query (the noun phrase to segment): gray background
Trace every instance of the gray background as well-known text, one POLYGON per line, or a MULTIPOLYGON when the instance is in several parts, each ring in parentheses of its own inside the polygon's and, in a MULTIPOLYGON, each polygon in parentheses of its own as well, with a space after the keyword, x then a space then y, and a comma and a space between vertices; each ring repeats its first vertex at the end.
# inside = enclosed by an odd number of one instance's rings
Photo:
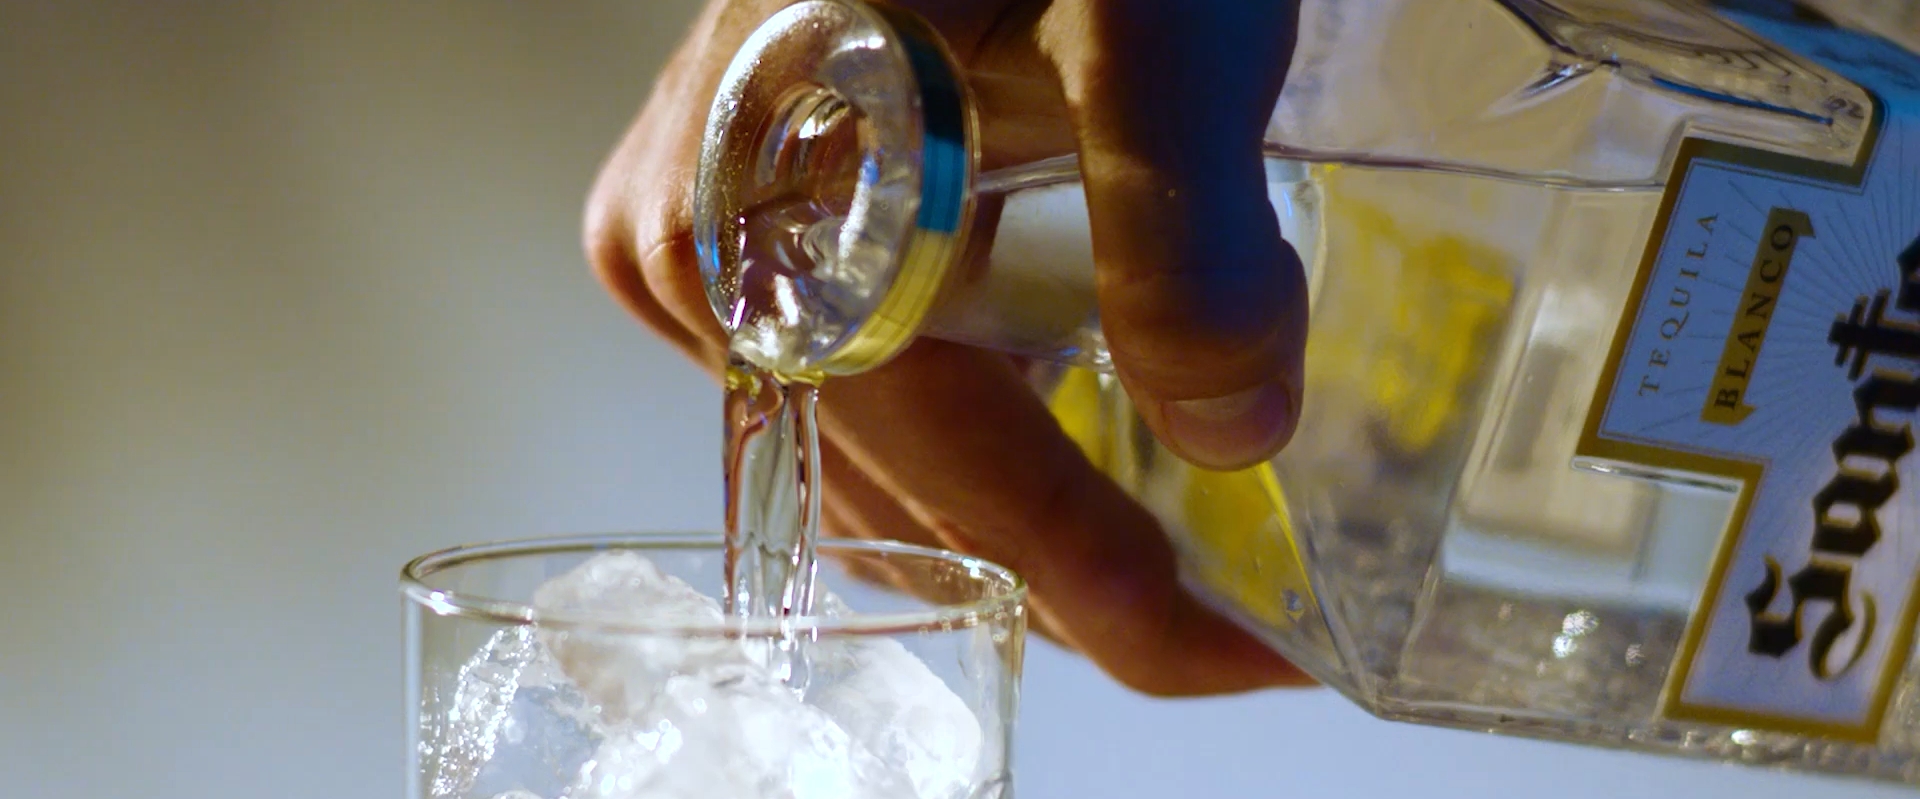
MULTIPOLYGON (((599 161, 643 99, 653 72, 691 14, 691 0, 522 4, 476 0, 463 3, 0 3, 0 782, 0 795, 25 799, 398 796, 402 777, 401 633, 394 571, 407 556, 456 542, 556 532, 711 527, 718 519, 716 387, 628 320, 591 280, 578 252, 579 205, 599 161)), ((1404 796, 1907 796, 1889 789, 1385 724, 1320 691, 1165 703, 1128 695, 1079 660, 1036 646, 1030 661, 1017 764, 1021 797, 1404 796)))

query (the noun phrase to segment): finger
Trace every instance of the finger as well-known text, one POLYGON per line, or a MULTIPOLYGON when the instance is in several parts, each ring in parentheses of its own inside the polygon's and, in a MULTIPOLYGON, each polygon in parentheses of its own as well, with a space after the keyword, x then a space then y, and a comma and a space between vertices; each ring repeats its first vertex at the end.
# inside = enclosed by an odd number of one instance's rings
POLYGON ((1262 158, 1263 135, 1290 61, 1297 7, 1291 2, 1116 0, 1058 2, 1040 28, 1041 45, 1057 60, 1078 140, 1091 223, 1102 323, 1118 374, 1147 422, 1169 447, 1197 465, 1226 469, 1244 467, 1270 456, 1289 439, 1298 415, 1307 309, 1304 271, 1295 251, 1283 239, 1267 195, 1262 158))
MULTIPOLYGON (((911 594, 911 586, 900 571, 877 559, 848 553, 833 549, 824 549, 822 553, 823 558, 837 563, 850 579, 873 586, 911 594)), ((885 540, 873 535, 837 505, 822 503, 822 539, 851 539, 871 541, 885 540)))
MULTIPOLYGON (((890 540, 937 549, 944 546, 936 535, 848 459, 838 446, 823 439, 821 454, 822 475, 828 489, 823 509, 823 531, 832 530, 829 534, 877 541, 890 540)), ((942 596, 938 586, 932 586, 870 558, 846 558, 841 560, 852 576, 932 602, 951 601, 952 596, 942 596)), ((1062 646, 1067 646, 1053 617, 1031 607, 1028 617, 1029 631, 1062 646)))
POLYGON ((892 540, 924 547, 940 547, 939 537, 904 509, 895 499, 882 489, 846 456, 841 445, 832 439, 823 437, 821 441, 820 458, 822 476, 830 501, 845 522, 864 537, 876 540, 892 540))
MULTIPOLYGON (((831 554, 827 556, 840 564, 849 578, 880 588, 890 590, 930 602, 942 602, 952 599, 930 589, 925 580, 912 580, 899 570, 874 559, 831 554)), ((848 538, 873 541, 889 540, 884 537, 876 535, 840 512, 830 509, 823 509, 823 530, 832 530, 826 535, 831 538, 848 538)), ((1057 631, 1052 621, 1030 608, 1026 617, 1028 634, 1040 637, 1071 652, 1071 647, 1057 631)))
MULTIPOLYGON (((598 279, 637 317, 715 374, 722 366, 725 337, 700 281, 693 238, 690 197, 675 176, 679 173, 673 154, 634 149, 624 145, 617 157, 638 162, 633 165, 608 168, 589 202, 586 245, 590 262, 598 279), (640 184, 657 184, 643 191, 640 184)), ((645 117, 635 133, 648 134, 659 130, 663 124, 645 117)), ((670 135, 655 136, 655 141, 692 141, 682 134, 694 135, 698 132, 672 131, 670 135)), ((664 144, 666 150, 680 145, 664 144)))
POLYGON ((691 193, 706 112, 729 60, 754 27, 784 4, 784 0, 716 0, 707 5, 682 46, 663 69, 642 112, 607 161, 589 195, 586 212, 586 247, 596 275, 628 308, 715 374, 723 367, 724 334, 706 296, 697 265, 693 231, 691 193))
POLYGON ((713 343, 688 330, 675 315, 668 311, 647 285, 633 248, 634 240, 623 215, 611 210, 602 210, 588 228, 586 246, 588 260, 593 272, 605 289, 646 326, 688 357, 712 369, 717 363, 713 343))
MULTIPOLYGON (((823 535, 838 535, 872 541, 893 541, 937 549, 942 546, 938 538, 868 478, 830 440, 822 438, 820 453, 820 467, 827 494, 823 506, 823 535)), ((923 582, 912 579, 910 574, 879 559, 868 557, 844 557, 839 560, 855 575, 872 583, 932 602, 946 601, 943 597, 932 596, 923 582)))
POLYGON ((972 94, 979 126, 980 157, 979 170, 988 171, 1073 154, 1077 145, 1072 127, 1067 117, 1066 102, 1053 75, 1023 75, 1007 73, 976 73, 969 76, 968 87, 972 94))
POLYGON ((1086 460, 1004 357, 937 341, 921 341, 879 371, 828 382, 822 389, 822 425, 861 472, 950 548, 1008 566, 1028 579, 1034 610, 1056 619, 1063 638, 1128 686, 1152 694, 1212 694, 1302 681, 1298 671, 1184 591, 1177 580, 1174 554, 1156 520, 1086 460))

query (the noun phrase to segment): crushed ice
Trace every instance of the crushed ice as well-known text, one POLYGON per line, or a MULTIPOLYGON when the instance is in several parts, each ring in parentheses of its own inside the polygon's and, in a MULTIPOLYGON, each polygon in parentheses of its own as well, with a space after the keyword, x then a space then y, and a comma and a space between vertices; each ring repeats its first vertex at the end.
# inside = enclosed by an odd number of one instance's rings
MULTIPOLYGON (((825 639, 812 643, 813 676, 804 701, 769 668, 767 650, 726 638, 650 637, 588 630, 521 627, 497 633, 463 669, 453 703, 423 743, 440 752, 431 792, 436 799, 476 796, 504 799, 955 799, 974 781, 984 733, 969 706, 901 642, 885 637, 825 639)), ((630 613, 650 624, 712 625, 723 619, 718 602, 634 552, 606 552, 541 585, 532 598, 536 612, 630 613)), ((827 595, 821 604, 830 616, 847 612, 838 599, 827 595)))

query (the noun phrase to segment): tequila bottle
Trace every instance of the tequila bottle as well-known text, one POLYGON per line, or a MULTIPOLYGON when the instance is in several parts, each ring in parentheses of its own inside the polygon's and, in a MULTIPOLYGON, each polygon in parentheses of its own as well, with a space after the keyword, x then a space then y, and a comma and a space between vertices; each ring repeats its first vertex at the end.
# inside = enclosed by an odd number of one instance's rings
POLYGON ((1085 202, 1071 154, 1045 152, 1046 133, 1008 128, 995 107, 1029 94, 1018 79, 963 73, 934 31, 902 11, 848 0, 804 0, 768 19, 726 72, 710 116, 695 193, 696 238, 710 298, 741 352, 771 371, 823 379, 877 367, 919 335, 996 348, 1053 363, 1041 386, 1062 424, 1097 464, 1159 516, 1177 544, 1188 581, 1324 684, 1386 719, 1920 783, 1920 664, 1911 664, 1920 598, 1920 511, 1911 428, 1920 393, 1920 72, 1913 3, 1665 0, 1304 0, 1289 79, 1269 126, 1266 171, 1272 208, 1308 267, 1312 315, 1302 418, 1290 447, 1266 464, 1234 474, 1195 469, 1155 443, 1110 375, 1097 313, 1085 202))

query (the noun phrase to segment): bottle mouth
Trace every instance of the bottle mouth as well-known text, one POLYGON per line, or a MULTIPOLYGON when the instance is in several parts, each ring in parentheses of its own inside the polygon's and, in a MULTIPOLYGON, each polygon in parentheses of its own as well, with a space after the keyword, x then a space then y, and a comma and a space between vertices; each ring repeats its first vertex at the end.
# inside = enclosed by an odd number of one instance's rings
POLYGON ((693 224, 701 277, 714 312, 731 337, 735 354, 764 369, 799 378, 863 372, 888 361, 911 342, 944 282, 973 214, 972 183, 976 166, 976 122, 954 58, 931 28, 910 13, 849 0, 806 0, 780 10, 752 33, 726 70, 708 116, 694 193, 693 224))

